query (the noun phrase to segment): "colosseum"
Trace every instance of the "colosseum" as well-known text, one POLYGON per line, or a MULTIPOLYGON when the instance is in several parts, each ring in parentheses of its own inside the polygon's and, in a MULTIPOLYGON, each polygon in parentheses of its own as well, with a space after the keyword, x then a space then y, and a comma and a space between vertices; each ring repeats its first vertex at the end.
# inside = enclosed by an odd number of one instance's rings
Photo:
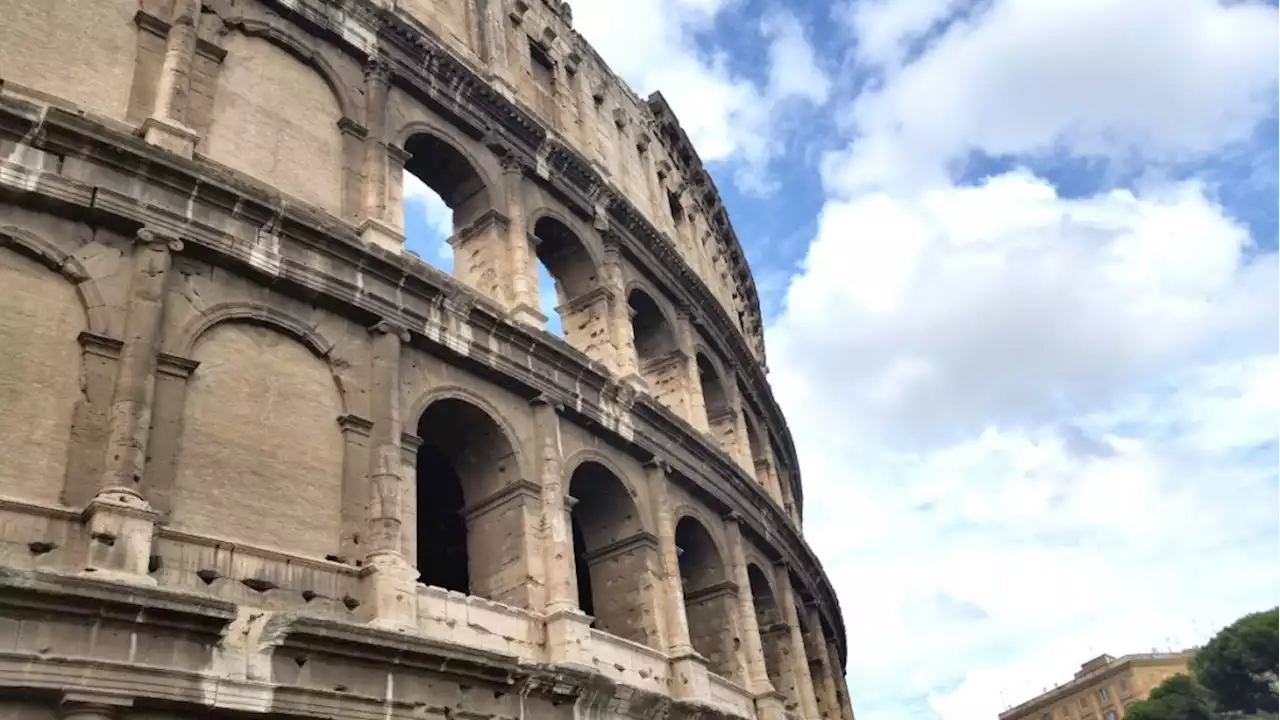
POLYGON ((0 629, 0 719, 163 720, 180 718, 485 719, 757 718, 854 720, 843 671, 847 647, 837 597, 801 532, 803 497, 794 445, 767 382, 760 307, 751 274, 715 186, 663 96, 637 97, 573 28, 570 5, 559 0, 0 0, 0 629), (453 269, 445 273, 404 248, 405 176, 431 188, 452 211, 453 269), (556 308, 541 307, 538 266, 553 278, 556 308))

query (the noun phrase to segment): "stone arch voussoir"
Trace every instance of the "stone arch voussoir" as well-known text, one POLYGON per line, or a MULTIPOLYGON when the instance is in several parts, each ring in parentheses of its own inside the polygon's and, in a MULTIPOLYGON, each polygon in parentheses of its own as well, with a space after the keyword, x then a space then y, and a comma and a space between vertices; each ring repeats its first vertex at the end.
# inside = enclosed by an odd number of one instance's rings
POLYGON ((238 30, 247 37, 255 37, 272 43, 294 56, 317 72, 333 92, 343 118, 357 119, 355 97, 332 64, 321 51, 317 50, 311 42, 280 21, 255 19, 239 16, 226 20, 227 27, 238 30))
POLYGON ((11 246, 67 279, 74 287, 85 314, 87 326, 90 332, 101 335, 108 335, 109 323, 107 310, 99 286, 79 260, 43 236, 13 225, 0 225, 0 247, 11 246))
POLYGON ((404 427, 416 429, 430 406, 442 400, 457 400, 471 405, 488 417, 500 431, 510 446, 521 478, 537 482, 541 482, 536 474, 532 474, 526 466, 527 454, 521 444, 519 435, 505 413, 480 393, 458 385, 444 385, 434 387, 414 399, 410 405, 409 412, 404 419, 404 427))

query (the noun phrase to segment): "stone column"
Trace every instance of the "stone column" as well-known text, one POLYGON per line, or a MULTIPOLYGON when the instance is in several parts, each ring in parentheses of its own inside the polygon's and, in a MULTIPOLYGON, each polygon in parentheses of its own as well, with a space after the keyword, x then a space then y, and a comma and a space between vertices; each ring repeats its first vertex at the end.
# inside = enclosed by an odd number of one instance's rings
POLYGON ((594 225, 604 239, 604 282, 613 295, 610 323, 614 352, 614 372, 621 378, 639 387, 646 386, 640 376, 631 317, 621 265, 621 249, 616 237, 611 236, 607 220, 598 216, 594 225))
POLYGON ((757 479, 763 486, 770 498, 780 507, 785 508, 778 477, 774 469, 771 450, 766 450, 762 456, 755 459, 755 467, 757 479))
POLYGON ((800 710, 804 718, 816 719, 820 717, 802 630, 799 619, 788 567, 784 564, 777 564, 774 571, 783 620, 788 625, 790 636, 790 660, 796 681, 796 691, 799 696, 800 710))
POLYGON ((501 0, 480 0, 478 7, 481 14, 480 20, 483 31, 483 60, 487 63, 490 79, 500 86, 507 97, 515 97, 515 87, 509 66, 505 33, 506 24, 503 18, 503 4, 501 0))
POLYGON ((725 518, 725 532, 733 580, 738 588, 738 616, 741 635, 740 652, 744 657, 740 664, 745 665, 747 674, 745 686, 755 697, 759 720, 783 720, 784 712, 782 698, 773 686, 768 676, 754 602, 752 596, 740 526, 741 518, 731 514, 725 518))
POLYGON ((834 640, 827 640, 827 656, 831 663, 832 675, 836 685, 836 690, 841 711, 840 717, 844 720, 855 720, 847 685, 844 668, 839 659, 839 652, 834 640))
POLYGON ((143 136, 147 142, 190 159, 200 135, 185 124, 190 86, 190 78, 197 40, 198 21, 201 16, 201 0, 175 0, 166 42, 166 50, 159 76, 152 113, 142 124, 143 136))
POLYGON ((684 355, 685 371, 683 407, 683 416, 696 429, 704 433, 710 433, 710 425, 702 392, 700 375, 697 363, 691 315, 687 308, 678 308, 675 314, 676 331, 679 348, 684 355))
POLYGON ((675 524, 667 487, 670 480, 670 467, 664 462, 656 458, 646 465, 648 484, 652 492, 657 514, 656 521, 663 572, 662 576, 665 641, 672 668, 672 693, 678 699, 702 698, 709 702, 711 693, 707 660, 697 653, 691 644, 679 565, 678 550, 675 540, 675 524))
POLYGON ((408 330, 391 321, 383 320, 369 330, 373 334, 370 368, 370 399, 371 423, 366 481, 368 496, 362 577, 363 602, 361 606, 365 621, 379 626, 414 628, 417 623, 417 571, 402 553, 402 504, 404 496, 402 485, 402 423, 399 404, 401 356, 402 345, 409 341, 408 330))
POLYGON ((838 720, 842 715, 830 657, 828 655, 827 644, 822 626, 821 615, 816 605, 809 605, 804 608, 810 632, 805 644, 809 647, 810 667, 821 716, 833 720, 838 720))
POLYGON ((573 545, 569 505, 565 500, 565 493, 558 412, 560 408, 543 394, 529 402, 533 411, 541 496, 541 527, 544 583, 546 588, 545 613, 550 614, 578 609, 573 545))
POLYGON ((730 375, 723 380, 730 385, 727 390, 730 398, 730 404, 734 414, 735 424, 736 451, 735 458, 748 475, 754 475, 755 466, 750 444, 745 414, 744 403, 741 392, 737 384, 737 378, 730 369, 730 375))
POLYGON ((391 84, 391 69, 385 58, 373 54, 364 67, 365 89, 365 134, 361 179, 361 206, 358 215, 360 222, 357 230, 363 240, 397 253, 403 249, 404 237, 398 222, 392 215, 398 207, 392 207, 389 190, 391 186, 389 155, 391 144, 387 136, 386 108, 391 84))
POLYGON ((507 269, 508 275, 506 304, 514 320, 539 328, 545 328, 547 317, 540 310, 534 255, 531 228, 527 226, 523 199, 524 163, 511 151, 507 150, 500 160, 503 171, 503 184, 505 192, 507 227, 507 269))
POLYGON ((155 582, 147 575, 156 515, 141 493, 161 335, 166 282, 173 254, 182 250, 182 241, 146 229, 138 230, 134 244, 123 341, 118 362, 108 418, 106 451, 96 493, 84 511, 91 539, 85 572, 98 577, 109 575, 124 581, 148 583, 155 582))

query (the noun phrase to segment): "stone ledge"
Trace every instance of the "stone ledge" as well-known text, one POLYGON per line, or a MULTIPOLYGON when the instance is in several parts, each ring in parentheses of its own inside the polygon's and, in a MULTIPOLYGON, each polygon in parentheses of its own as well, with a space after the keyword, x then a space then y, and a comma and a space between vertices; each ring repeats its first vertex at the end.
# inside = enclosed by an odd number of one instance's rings
POLYGON ((193 630, 217 636, 229 622, 236 617, 236 606, 232 603, 197 594, 154 587, 125 585, 81 576, 73 576, 43 571, 29 571, 0 567, 0 608, 24 609, 43 612, 53 611, 68 616, 111 616, 120 621, 193 630))

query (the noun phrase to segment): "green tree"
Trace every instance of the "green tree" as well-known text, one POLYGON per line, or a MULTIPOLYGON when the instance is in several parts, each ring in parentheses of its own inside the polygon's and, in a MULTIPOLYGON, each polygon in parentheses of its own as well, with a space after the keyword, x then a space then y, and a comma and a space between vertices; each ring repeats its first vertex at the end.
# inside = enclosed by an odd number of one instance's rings
POLYGON ((1278 630, 1279 607, 1271 610, 1246 615, 1222 630, 1196 653, 1191 665, 1196 678, 1212 695, 1220 712, 1254 714, 1262 712, 1274 713, 1278 710, 1275 689, 1277 674, 1280 669, 1280 634, 1278 630))
POLYGON ((1214 720, 1215 715, 1208 692, 1191 677, 1184 674, 1178 674, 1166 680, 1151 690, 1147 699, 1129 703, 1125 708, 1125 720, 1214 720))

